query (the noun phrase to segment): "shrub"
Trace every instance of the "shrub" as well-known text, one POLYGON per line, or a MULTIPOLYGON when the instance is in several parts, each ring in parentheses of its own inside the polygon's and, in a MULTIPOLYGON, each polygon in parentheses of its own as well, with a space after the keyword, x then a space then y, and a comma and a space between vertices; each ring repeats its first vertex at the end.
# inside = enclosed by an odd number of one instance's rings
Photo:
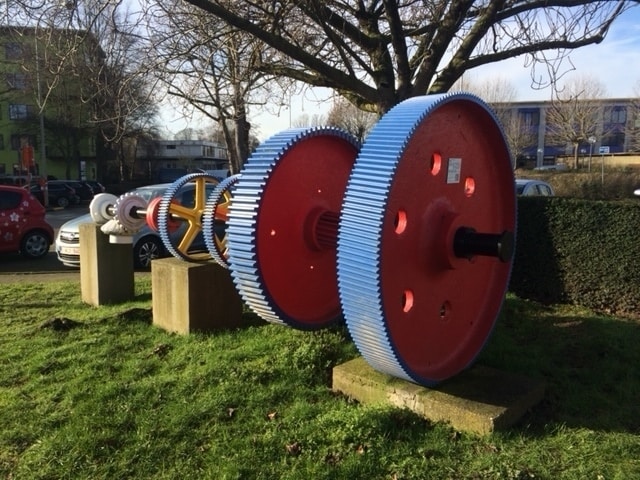
POLYGON ((601 312, 638 317, 640 302, 640 244, 638 240, 638 227, 640 223, 640 203, 633 201, 597 201, 562 198, 518 198, 518 222, 517 245, 510 285, 510 290, 518 296, 546 303, 569 302, 586 306, 601 312))

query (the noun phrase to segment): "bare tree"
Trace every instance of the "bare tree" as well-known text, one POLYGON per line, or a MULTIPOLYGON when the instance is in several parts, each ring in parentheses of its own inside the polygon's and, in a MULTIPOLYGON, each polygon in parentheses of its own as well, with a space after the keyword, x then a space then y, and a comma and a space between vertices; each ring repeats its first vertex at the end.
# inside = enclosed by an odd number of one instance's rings
POLYGON ((249 155, 252 142, 248 118, 250 107, 264 105, 271 97, 279 98, 280 87, 271 77, 257 68, 258 62, 268 57, 261 42, 238 29, 228 25, 181 1, 150 4, 147 14, 150 24, 150 37, 154 46, 154 53, 158 62, 164 65, 160 77, 167 87, 169 95, 182 99, 189 107, 194 108, 201 114, 215 121, 223 135, 229 156, 231 172, 238 172, 249 155))
MULTIPOLYGON (((64 153, 60 141, 56 147, 68 161, 77 161, 77 142, 83 135, 98 134, 106 148, 103 153, 110 151, 120 160, 120 178, 124 178, 124 156, 130 157, 135 148, 125 144, 135 144, 138 137, 154 135, 155 128, 154 119, 157 112, 153 86, 149 84, 149 71, 145 61, 143 43, 137 31, 140 12, 132 12, 123 1, 79 0, 64 2, 41 2, 34 0, 17 0, 12 5, 12 13, 24 23, 31 25, 37 48, 36 55, 38 62, 31 70, 38 78, 37 105, 45 115, 47 129, 57 134, 51 140, 67 135, 64 153)), ((104 155, 98 155, 98 160, 105 159, 104 155)))
POLYGON ((512 106, 517 99, 517 88, 506 79, 501 77, 494 77, 481 80, 469 79, 459 79, 451 89, 456 90, 462 90, 476 95, 488 103, 494 111, 497 118, 502 126, 504 135, 512 156, 514 170, 517 165, 517 159, 523 154, 525 150, 537 144, 537 125, 533 125, 527 122, 526 116, 512 106))
POLYGON ((546 112, 548 129, 547 136, 549 141, 572 146, 574 161, 574 168, 579 169, 579 161, 578 154, 581 145, 586 145, 591 137, 604 136, 609 132, 603 131, 603 114, 601 100, 605 95, 605 89, 601 82, 591 76, 583 75, 566 82, 564 86, 555 91, 554 96, 546 112))
POLYGON ((614 20, 638 2, 634 0, 619 1, 569 0, 447 0, 429 1, 407 0, 392 1, 384 0, 333 1, 295 0, 267 2, 260 0, 185 0, 237 29, 244 31, 278 52, 260 60, 257 67, 266 74, 293 79, 306 84, 334 89, 360 108, 381 114, 406 98, 427 93, 446 92, 464 72, 479 66, 523 55, 532 70, 532 80, 536 85, 552 83, 562 72, 562 62, 573 49, 602 42, 614 20), (547 69, 546 78, 538 72, 541 65, 547 69))
POLYGON ((69 12, 69 24, 78 30, 90 32, 83 42, 83 49, 87 52, 84 70, 79 73, 86 76, 89 86, 82 91, 82 101, 93 106, 92 124, 97 128, 106 151, 111 151, 116 158, 120 180, 133 177, 136 172, 136 152, 139 141, 158 137, 156 121, 158 111, 152 72, 147 62, 147 44, 140 36, 141 12, 134 11, 124 2, 103 2, 99 0, 85 0, 81 2, 67 2, 66 7, 69 12))
POLYGON ((362 142, 378 120, 378 115, 361 110, 356 107, 343 98, 337 98, 327 116, 327 120, 328 124, 341 128, 349 132, 362 142))
POLYGON ((325 115, 319 114, 315 114, 311 115, 304 113, 296 118, 292 123, 292 127, 319 127, 327 125, 327 119, 325 115))
POLYGON ((481 98, 490 105, 494 105, 508 103, 514 103, 517 99, 517 88, 505 78, 499 76, 497 77, 485 78, 481 80, 471 79, 460 79, 454 83, 451 90, 456 90, 465 91, 476 95, 481 98))

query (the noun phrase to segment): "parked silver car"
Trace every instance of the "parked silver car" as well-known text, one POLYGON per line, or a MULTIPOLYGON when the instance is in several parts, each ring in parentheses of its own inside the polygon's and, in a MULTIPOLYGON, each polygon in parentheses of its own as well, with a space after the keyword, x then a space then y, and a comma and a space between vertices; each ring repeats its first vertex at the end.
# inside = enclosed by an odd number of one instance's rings
POLYGON ((554 196, 554 191, 552 187, 549 183, 540 180, 526 179, 516 179, 516 191, 517 195, 528 196, 554 196))
MULTIPOLYGON (((55 249, 58 259, 65 265, 71 267, 80 267, 79 225, 83 223, 92 223, 93 221, 89 213, 66 222, 60 228, 55 243, 55 249)), ((141 230, 134 235, 133 242, 133 251, 134 267, 139 268, 149 268, 153 259, 168 256, 168 252, 164 246, 159 233, 145 225, 141 230)), ((130 191, 142 197, 148 202, 154 198, 162 196, 172 183, 166 183, 140 187, 130 191)), ((195 184, 187 183, 177 192, 176 199, 182 206, 193 207, 195 199, 195 184)), ((193 244, 194 248, 205 250, 206 247, 200 233, 200 238, 196 238, 193 244)), ((206 188, 207 196, 213 192, 215 185, 207 184, 206 188)), ((181 234, 178 230, 175 235, 181 234)))

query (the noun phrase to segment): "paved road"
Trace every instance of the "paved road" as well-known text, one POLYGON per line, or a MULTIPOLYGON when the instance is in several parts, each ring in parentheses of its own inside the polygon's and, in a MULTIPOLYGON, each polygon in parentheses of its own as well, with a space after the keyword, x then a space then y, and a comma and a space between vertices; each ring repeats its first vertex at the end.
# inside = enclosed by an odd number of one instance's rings
MULTIPOLYGON (((62 265, 58 260, 52 245, 48 254, 43 258, 35 260, 25 259, 17 254, 0 254, 0 283, 7 283, 23 281, 34 282, 38 282, 50 280, 79 280, 79 269, 70 268, 62 265)), ((48 212, 46 216, 47 221, 53 226, 56 235, 60 226, 68 220, 76 217, 88 212, 88 207, 84 205, 82 206, 77 206, 66 209, 48 212)))
MULTIPOLYGON (((40 259, 32 260, 26 259, 18 254, 0 254, 0 283, 29 282, 64 281, 68 280, 80 282, 80 268, 65 267, 57 258, 54 245, 52 245, 47 255, 40 259)), ((88 205, 70 207, 67 209, 51 211, 46 214, 46 219, 53 226, 55 236, 61 225, 67 221, 88 212, 88 205)), ((149 271, 136 271, 135 275, 149 275, 149 271)))

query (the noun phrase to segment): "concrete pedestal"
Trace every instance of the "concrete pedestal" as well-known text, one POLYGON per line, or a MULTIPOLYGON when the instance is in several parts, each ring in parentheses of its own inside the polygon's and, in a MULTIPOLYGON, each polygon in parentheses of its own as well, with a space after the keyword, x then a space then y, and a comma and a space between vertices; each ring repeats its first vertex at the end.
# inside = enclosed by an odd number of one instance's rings
POLYGON ((203 263, 186 262, 175 258, 157 259, 152 262, 152 296, 153 324, 168 331, 184 334, 196 331, 205 332, 238 327, 242 325, 242 317, 243 303, 235 288, 229 271, 213 262, 203 263))
POLYGON ((544 395, 545 387, 543 382, 477 365, 433 389, 426 388, 376 371, 361 357, 335 367, 333 371, 333 390, 342 393, 363 403, 381 403, 406 408, 434 422, 448 422, 455 430, 483 434, 508 428, 519 420, 528 410, 541 401, 544 395))
POLYGON ((91 223, 79 225, 80 241, 80 274, 82 298, 83 302, 96 306, 107 304, 115 304, 125 302, 133 299, 135 294, 132 244, 109 244, 109 236, 103 233, 98 225, 91 223))

